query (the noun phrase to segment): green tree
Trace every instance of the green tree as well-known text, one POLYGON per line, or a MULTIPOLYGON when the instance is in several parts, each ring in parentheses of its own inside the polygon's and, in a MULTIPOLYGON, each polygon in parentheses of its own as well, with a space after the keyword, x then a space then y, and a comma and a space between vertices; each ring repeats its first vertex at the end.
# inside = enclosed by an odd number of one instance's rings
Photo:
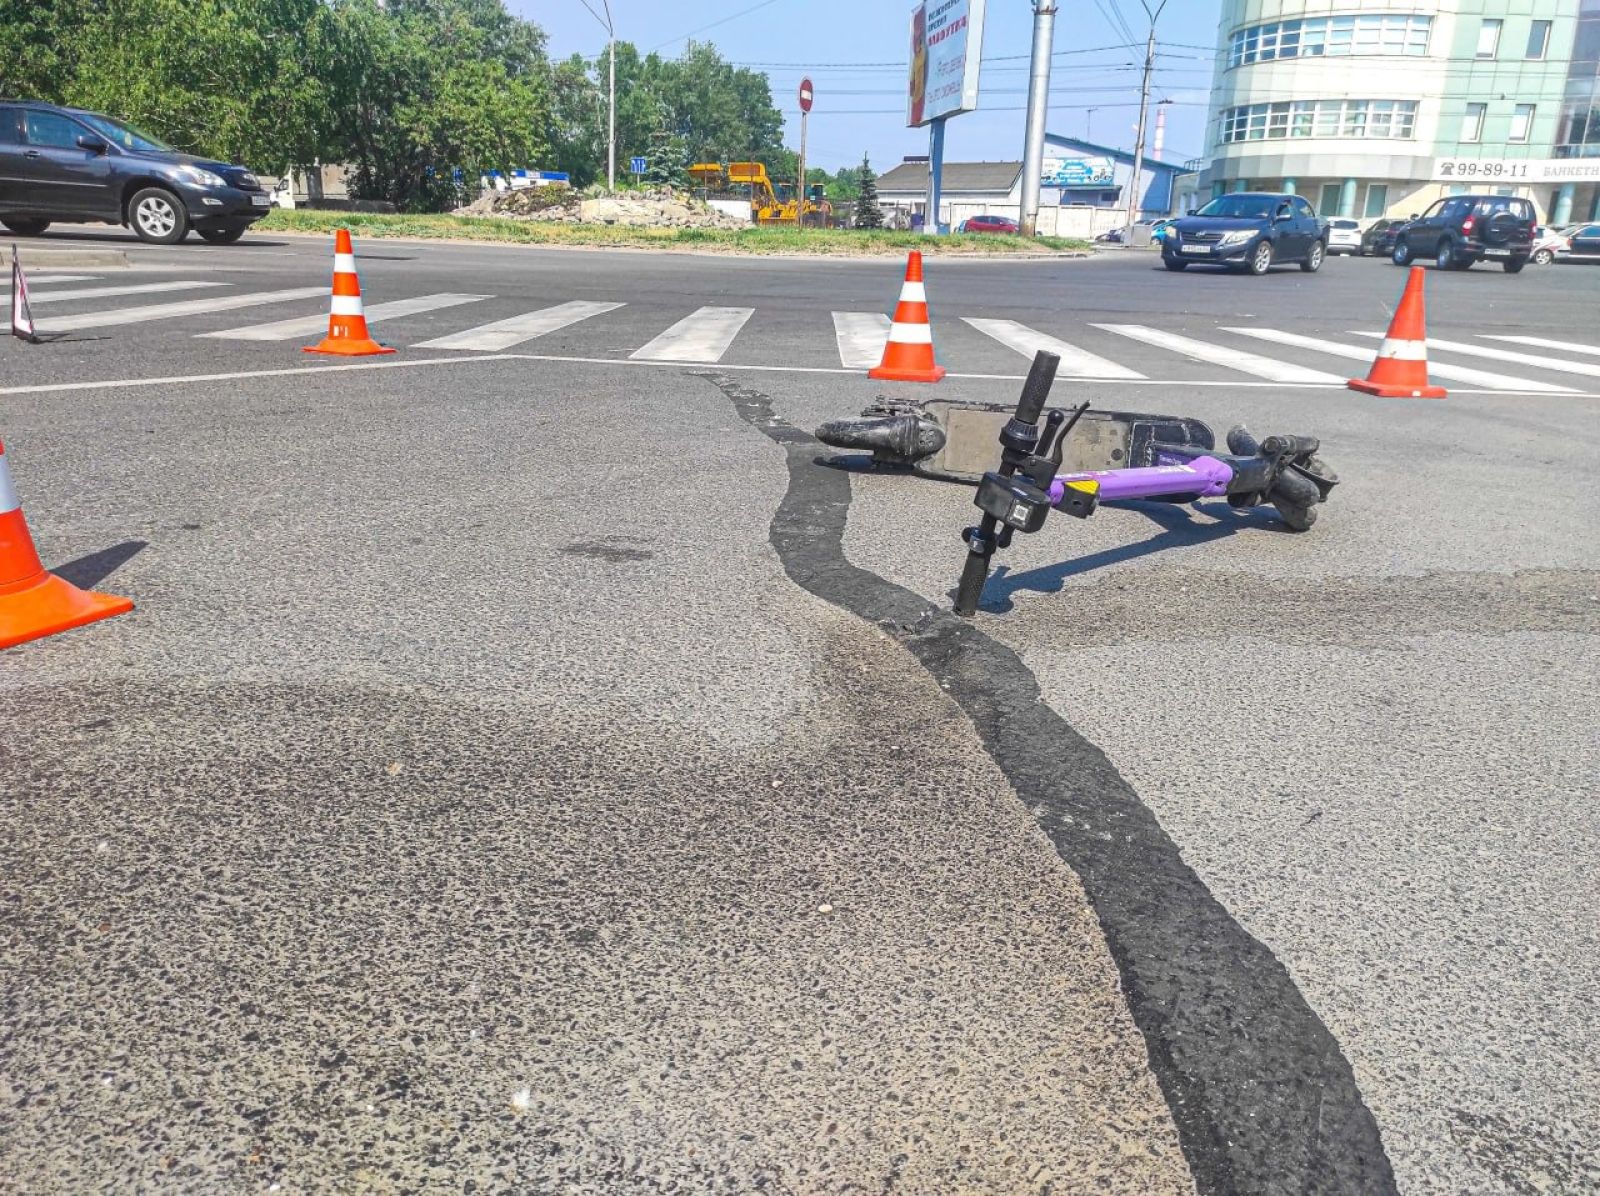
POLYGON ((654 134, 646 156, 648 160, 645 181, 654 186, 687 187, 689 180, 688 174, 689 158, 682 139, 663 127, 654 134))
POLYGON ((864 229, 878 229, 883 227, 884 219, 878 200, 876 177, 870 166, 868 158, 865 154, 858 172, 858 192, 855 204, 854 227, 864 229))

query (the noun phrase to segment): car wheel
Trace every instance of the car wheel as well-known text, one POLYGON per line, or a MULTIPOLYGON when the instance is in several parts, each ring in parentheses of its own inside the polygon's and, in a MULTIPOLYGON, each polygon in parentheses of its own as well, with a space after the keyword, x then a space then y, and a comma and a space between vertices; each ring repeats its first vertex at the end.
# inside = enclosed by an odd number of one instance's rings
POLYGON ((1173 259, 1163 257, 1163 264, 1167 270, 1177 272, 1185 270, 1190 263, 1186 261, 1173 259))
POLYGON ((1459 262, 1453 247, 1447 239, 1439 243, 1436 252, 1436 268, 1440 270, 1451 270, 1459 268, 1459 262))
POLYGON ((1403 267, 1411 264, 1411 250, 1408 242, 1404 240, 1399 240, 1395 244, 1391 254, 1391 260, 1394 265, 1403 267))
POLYGON ((1258 276, 1266 274, 1273 262, 1273 248, 1271 242, 1261 240, 1251 252, 1247 264, 1247 269, 1250 274, 1258 276))
POLYGON ((1509 258, 1504 263, 1504 271, 1510 274, 1515 274, 1520 273, 1527 264, 1529 259, 1525 258, 1509 258))
POLYGON ((1299 265, 1303 272, 1314 273, 1322 266, 1326 250, 1321 240, 1313 243, 1306 257, 1299 265))
POLYGON ((152 187, 140 191, 133 196, 128 209, 129 222, 138 237, 147 242, 159 244, 173 244, 183 240, 189 230, 188 217, 179 198, 167 189, 152 187))
POLYGON ((241 225, 218 228, 199 229, 195 230, 201 238, 210 244, 231 244, 239 241, 246 231, 248 226, 241 225))
POLYGON ((1535 265, 1544 266, 1551 264, 1554 259, 1554 254, 1552 250, 1548 249, 1541 249, 1533 254, 1531 260, 1535 265))
POLYGON ((0 220, 0 224, 18 236, 36 236, 44 232, 50 226, 50 221, 43 219, 14 217, 0 220))

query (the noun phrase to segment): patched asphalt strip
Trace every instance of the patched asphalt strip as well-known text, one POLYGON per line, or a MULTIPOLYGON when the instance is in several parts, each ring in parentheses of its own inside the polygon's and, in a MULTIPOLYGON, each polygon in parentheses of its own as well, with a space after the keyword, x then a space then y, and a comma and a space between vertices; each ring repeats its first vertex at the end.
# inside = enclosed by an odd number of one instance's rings
MULTIPOLYGON (((1377 1127, 1336 1040, 1306 1002, 1282 964, 1219 904, 1111 761, 1042 701, 1037 680, 1017 655, 956 616, 848 561, 841 546, 852 492, 847 472, 817 465, 820 442, 774 415, 770 398, 720 373, 696 371, 730 399, 742 419, 785 449, 790 482, 770 526, 770 539, 789 578, 809 592, 878 626, 912 653, 971 718, 985 746, 1084 886, 1099 920, 1201 1193, 1393 1193, 1398 1188, 1377 1127)), ((952 582, 960 558, 951 529, 952 582)))

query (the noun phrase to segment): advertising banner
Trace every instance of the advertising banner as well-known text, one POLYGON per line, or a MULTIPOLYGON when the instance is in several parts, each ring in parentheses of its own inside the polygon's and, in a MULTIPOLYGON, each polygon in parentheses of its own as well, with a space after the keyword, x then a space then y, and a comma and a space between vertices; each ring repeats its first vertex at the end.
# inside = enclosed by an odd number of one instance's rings
POLYGON ((934 120, 977 108, 982 39, 986 0, 924 0, 912 12, 908 126, 919 127, 934 120))
POLYGON ((1115 183, 1114 163, 1107 157, 1065 158, 1044 158, 1042 165, 1042 185, 1054 187, 1108 186, 1115 183))
POLYGON ((1510 187, 1537 184, 1556 185, 1569 182, 1600 182, 1600 158, 1577 159, 1477 158, 1435 158, 1431 177, 1432 181, 1495 185, 1510 187))

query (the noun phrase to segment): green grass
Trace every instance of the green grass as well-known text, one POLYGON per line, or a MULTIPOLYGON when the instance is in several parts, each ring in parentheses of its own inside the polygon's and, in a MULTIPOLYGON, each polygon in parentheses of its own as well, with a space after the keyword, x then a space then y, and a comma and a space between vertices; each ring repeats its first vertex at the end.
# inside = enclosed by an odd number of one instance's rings
POLYGON ((330 233, 343 226, 359 237, 396 237, 514 243, 536 245, 684 249, 758 255, 813 254, 892 256, 914 248, 929 254, 1048 252, 1088 249, 1087 243, 1064 238, 1039 237, 1029 241, 1001 235, 956 235, 934 238, 913 232, 805 229, 764 227, 745 229, 664 229, 552 223, 493 217, 461 217, 446 215, 388 215, 348 212, 275 209, 254 227, 267 232, 330 233))

